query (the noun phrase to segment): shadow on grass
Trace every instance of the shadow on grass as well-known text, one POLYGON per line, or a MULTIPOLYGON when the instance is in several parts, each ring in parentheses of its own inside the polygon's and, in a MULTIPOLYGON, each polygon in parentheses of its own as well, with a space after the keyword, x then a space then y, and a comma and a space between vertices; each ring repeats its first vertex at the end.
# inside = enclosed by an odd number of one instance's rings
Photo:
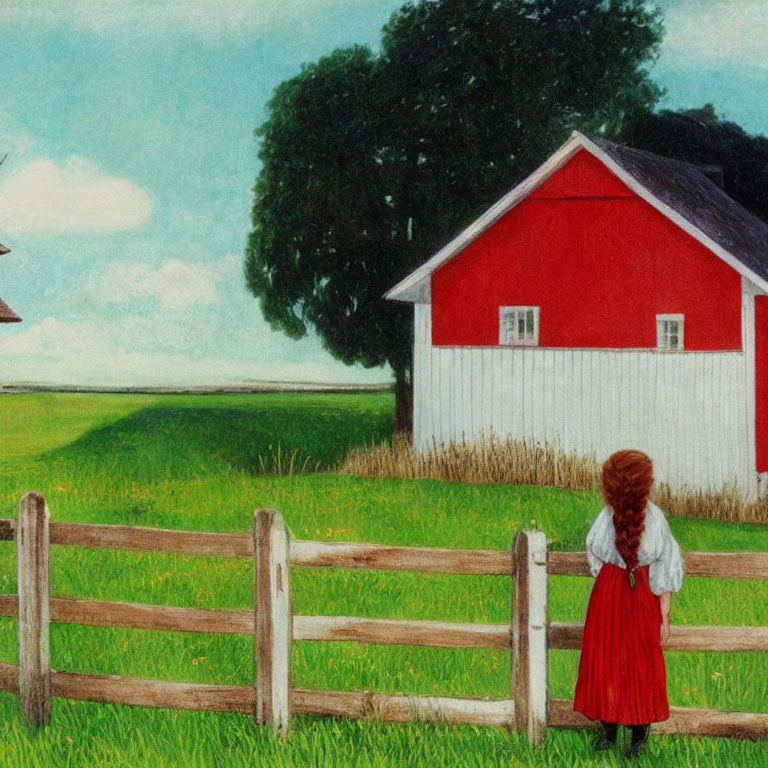
POLYGON ((321 405, 314 401, 303 403, 298 397, 295 403, 256 404, 252 407, 202 407, 154 406, 137 411, 109 425, 89 431, 69 444, 48 452, 38 458, 46 464, 68 465, 80 471, 93 473, 106 468, 138 481, 147 481, 167 477, 182 477, 230 468, 258 474, 295 474, 333 468, 350 448, 373 440, 380 441, 392 438, 392 410, 385 404, 378 408, 356 408, 354 403, 321 405))

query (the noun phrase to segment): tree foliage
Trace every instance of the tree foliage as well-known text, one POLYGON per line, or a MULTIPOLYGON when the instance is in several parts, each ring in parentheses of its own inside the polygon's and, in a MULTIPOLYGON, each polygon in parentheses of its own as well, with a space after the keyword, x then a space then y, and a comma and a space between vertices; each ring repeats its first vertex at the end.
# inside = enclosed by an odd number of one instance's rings
POLYGON ((614 129, 626 113, 653 105, 659 93, 643 68, 655 55, 661 35, 660 17, 644 0, 415 0, 395 12, 384 29, 379 53, 360 46, 333 51, 277 87, 268 106, 269 118, 257 131, 262 165, 253 191, 252 228, 246 251, 245 279, 271 325, 298 339, 313 325, 329 351, 343 362, 374 366, 389 363, 395 372, 400 426, 407 426, 405 395, 412 352, 412 307, 383 300, 382 294, 430 256, 544 159, 574 128, 589 132, 614 129))
POLYGON ((722 167, 725 191, 739 203, 764 220, 768 222, 768 137, 748 135, 738 124, 719 118, 712 103, 699 108, 677 111, 665 110, 657 113, 641 110, 628 115, 616 137, 621 143, 658 154, 702 165, 718 165, 722 167))

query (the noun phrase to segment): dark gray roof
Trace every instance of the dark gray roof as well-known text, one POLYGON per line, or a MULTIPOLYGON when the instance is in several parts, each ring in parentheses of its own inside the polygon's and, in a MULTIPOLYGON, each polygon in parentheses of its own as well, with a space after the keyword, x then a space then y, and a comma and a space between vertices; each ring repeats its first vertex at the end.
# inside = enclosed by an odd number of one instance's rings
POLYGON ((695 165, 609 142, 599 138, 592 141, 615 162, 659 200, 667 205, 757 275, 768 282, 768 224, 736 202, 711 180, 695 165))
POLYGON ((21 318, 0 298, 0 323, 4 323, 21 322, 21 318))

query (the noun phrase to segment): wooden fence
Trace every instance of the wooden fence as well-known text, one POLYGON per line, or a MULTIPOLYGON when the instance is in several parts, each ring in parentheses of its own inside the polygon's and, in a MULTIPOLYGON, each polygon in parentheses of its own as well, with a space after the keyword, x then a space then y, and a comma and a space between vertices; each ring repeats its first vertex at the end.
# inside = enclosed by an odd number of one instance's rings
MULTIPOLYGON (((174 531, 128 526, 52 523, 43 497, 32 492, 21 499, 18 520, 0 520, 0 539, 18 541, 18 595, 0 595, 0 615, 18 616, 20 666, 0 663, 0 689, 18 694, 25 719, 33 728, 50 723, 50 697, 165 708, 250 713, 258 724, 273 726, 275 733, 285 737, 293 713, 307 713, 400 722, 422 720, 515 728, 539 745, 548 726, 579 727, 594 725, 572 709, 572 701, 548 698, 547 649, 579 649, 583 625, 548 621, 547 578, 559 575, 590 576, 584 552, 548 552, 543 532, 519 532, 513 551, 442 549, 291 540, 278 511, 257 510, 252 534, 226 534, 174 531), (290 665, 291 643, 304 640, 504 649, 512 651, 511 698, 500 700, 392 695, 363 691, 321 691, 293 687, 290 665), (248 558, 254 560, 255 610, 210 610, 122 603, 49 596, 49 545, 67 545, 248 558), (292 614, 290 568, 306 566, 511 576, 513 585, 511 623, 497 625, 292 614), (205 633, 246 634, 254 636, 255 678, 253 686, 204 685, 58 671, 49 668, 49 621, 91 625, 205 633)), ((656 732, 768 739, 768 715, 673 707, 668 721, 653 726, 656 732)), ((768 651, 768 627, 673 627, 666 651, 768 651)), ((689 553, 685 555, 687 577, 768 578, 768 553, 689 553)))

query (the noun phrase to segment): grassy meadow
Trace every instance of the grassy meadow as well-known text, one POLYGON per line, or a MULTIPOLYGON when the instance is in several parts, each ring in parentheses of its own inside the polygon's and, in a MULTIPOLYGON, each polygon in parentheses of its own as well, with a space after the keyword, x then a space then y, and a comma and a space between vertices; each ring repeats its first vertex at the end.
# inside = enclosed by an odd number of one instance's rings
MULTIPOLYGON (((332 472, 353 446, 390 439, 393 404, 390 394, 177 396, 38 394, 0 397, 0 517, 15 517, 19 498, 27 489, 45 493, 53 520, 140 525, 207 531, 250 531, 255 507, 279 508, 295 538, 466 548, 507 549, 519 527, 543 529, 553 549, 578 550, 600 504, 596 493, 509 485, 470 485, 438 481, 358 478, 332 472)), ((550 730, 545 746, 536 753, 524 739, 503 729, 421 724, 393 725, 306 716, 295 716, 288 743, 280 743, 247 716, 146 709, 54 700, 52 727, 29 734, 19 715, 17 697, 0 692, 0 765, 4 768, 107 766, 238 768, 242 766, 615 766, 627 763, 619 752, 593 755, 588 730, 550 730)), ((305 642, 294 645, 292 669, 296 686, 333 690, 369 689, 389 693, 507 698, 510 691, 510 653, 501 651, 305 642)), ((245 560, 57 547, 52 551, 52 594, 206 608, 250 608, 253 600, 253 565, 245 560)), ((458 576, 295 568, 291 576, 294 613, 507 623, 511 608, 511 583, 508 577, 458 576)), ((246 686, 253 681, 252 641, 249 637, 204 635, 53 624, 51 632, 52 667, 61 670, 246 686)), ((672 705, 768 712, 768 652, 764 653, 667 653, 668 696, 672 705)), ((672 603, 672 624, 768 625, 768 583, 757 581, 689 579, 672 603)), ((631 764, 645 766, 760 766, 768 764, 768 742, 653 736, 646 752, 631 764)), ((669 517, 671 526, 684 550, 768 551, 768 527, 669 517)), ((576 577, 552 577, 549 614, 554 621, 582 621, 592 581, 576 577)), ((550 696, 572 698, 579 652, 551 651, 550 696)), ((0 593, 16 592, 15 545, 0 542, 0 593)), ((0 661, 17 663, 16 620, 0 617, 0 661)))

